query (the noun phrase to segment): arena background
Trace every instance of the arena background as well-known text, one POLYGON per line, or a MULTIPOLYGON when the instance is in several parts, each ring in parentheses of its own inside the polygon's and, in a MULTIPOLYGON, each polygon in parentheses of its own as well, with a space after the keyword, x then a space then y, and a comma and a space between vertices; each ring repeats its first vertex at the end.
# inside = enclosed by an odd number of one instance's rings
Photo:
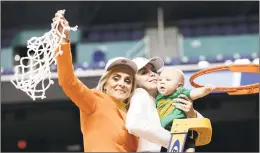
MULTIPOLYGON (((157 1, 149 2, 104 2, 100 1, 92 2, 83 1, 75 2, 29 2, 1 1, 1 94, 1 117, 1 151, 6 152, 31 151, 36 152, 83 151, 78 109, 64 94, 58 85, 56 77, 56 67, 52 65, 53 77, 55 84, 48 89, 46 99, 34 101, 23 92, 15 88, 9 81, 13 73, 13 66, 17 65, 17 60, 26 55, 26 41, 33 36, 40 36, 50 30, 51 20, 57 10, 66 9, 66 17, 72 26, 79 25, 78 31, 71 33, 73 58, 76 73, 87 86, 94 89, 103 70, 105 62, 112 57, 121 56, 132 58, 138 56, 148 57, 159 56, 164 59, 166 66, 176 66, 184 69, 186 80, 186 87, 191 88, 188 79, 193 73, 210 65, 216 65, 231 62, 244 62, 259 63, 259 1, 226 1, 212 2, 208 1, 194 2, 185 1, 181 2, 173 1, 161 2, 157 1)), ((201 147, 197 147, 197 151, 206 152, 259 152, 259 94, 235 96, 229 96, 225 93, 213 93, 206 97, 195 101, 194 107, 212 122, 213 132, 211 144, 201 147)), ((200 80, 204 83, 212 83, 218 85, 241 85, 259 82, 259 76, 255 75, 238 73, 234 74, 225 71, 215 73, 200 80)))

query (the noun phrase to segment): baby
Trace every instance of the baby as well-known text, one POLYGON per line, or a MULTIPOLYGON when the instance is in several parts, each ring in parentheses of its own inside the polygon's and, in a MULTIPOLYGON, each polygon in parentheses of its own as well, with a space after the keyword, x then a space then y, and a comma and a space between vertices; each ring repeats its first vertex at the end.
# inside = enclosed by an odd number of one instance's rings
MULTIPOLYGON (((214 90, 214 85, 207 85, 204 87, 199 88, 195 88, 190 90, 183 88, 184 84, 184 74, 180 69, 174 68, 166 68, 161 72, 160 77, 158 84, 158 88, 159 94, 156 98, 156 104, 158 113, 160 117, 162 127, 170 131, 171 129, 172 123, 174 119, 182 119, 187 118, 185 112, 184 112, 177 108, 174 108, 173 103, 173 99, 178 97, 179 95, 183 94, 187 96, 189 98, 193 100, 206 96, 214 90)), ((188 135, 189 135, 186 139, 186 141, 184 149, 185 152, 195 152, 195 139, 190 137, 190 135, 193 135, 193 131, 189 131, 188 135)))

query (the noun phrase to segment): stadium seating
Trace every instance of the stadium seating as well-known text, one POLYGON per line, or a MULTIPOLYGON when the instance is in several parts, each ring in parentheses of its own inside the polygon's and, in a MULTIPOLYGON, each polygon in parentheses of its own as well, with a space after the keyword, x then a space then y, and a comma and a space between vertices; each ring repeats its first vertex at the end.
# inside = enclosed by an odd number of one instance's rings
MULTIPOLYGON (((239 58, 246 58, 252 61, 260 55, 258 55, 259 45, 259 26, 258 22, 259 20, 257 15, 253 16, 220 17, 213 18, 193 19, 185 19, 181 20, 176 23, 180 33, 184 36, 183 43, 183 52, 181 57, 162 57, 165 62, 165 65, 177 65, 198 64, 199 61, 205 60, 211 63, 223 63, 228 60, 233 61, 239 58)), ((145 35, 145 28, 144 23, 136 23, 130 24, 122 23, 120 24, 115 24, 96 26, 90 27, 86 29, 82 28, 80 41, 76 43, 77 48, 75 68, 79 70, 100 69, 104 68, 107 59, 118 56, 125 56, 123 51, 127 51, 139 41, 143 39, 145 35), (110 49, 105 52, 96 49, 101 45, 105 46, 110 49)), ((13 59, 9 55, 6 50, 10 50, 11 44, 17 32, 12 32, 2 32, 2 45, 3 51, 1 54, 6 57, 0 57, 6 63, 1 63, 1 74, 13 74, 13 67, 5 64, 8 63, 13 63, 13 59)), ((55 64, 50 68, 54 73, 57 70, 55 64)))

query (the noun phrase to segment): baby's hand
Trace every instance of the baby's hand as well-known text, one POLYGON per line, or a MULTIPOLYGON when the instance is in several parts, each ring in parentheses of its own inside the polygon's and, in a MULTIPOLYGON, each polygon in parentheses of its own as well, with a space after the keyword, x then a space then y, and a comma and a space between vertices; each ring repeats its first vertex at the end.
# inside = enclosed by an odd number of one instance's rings
POLYGON ((207 84, 205 85, 206 91, 207 92, 211 92, 217 87, 215 85, 211 84, 207 84))

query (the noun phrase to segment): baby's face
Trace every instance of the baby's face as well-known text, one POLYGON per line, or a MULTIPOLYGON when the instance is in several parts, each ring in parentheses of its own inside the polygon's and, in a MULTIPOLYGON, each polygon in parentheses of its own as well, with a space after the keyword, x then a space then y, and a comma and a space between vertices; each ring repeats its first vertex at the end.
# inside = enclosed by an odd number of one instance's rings
POLYGON ((183 80, 184 76, 178 71, 174 69, 166 69, 162 71, 160 75, 157 88, 158 88, 159 93, 165 96, 171 95, 173 93, 177 90, 179 84, 183 82, 183 80))

